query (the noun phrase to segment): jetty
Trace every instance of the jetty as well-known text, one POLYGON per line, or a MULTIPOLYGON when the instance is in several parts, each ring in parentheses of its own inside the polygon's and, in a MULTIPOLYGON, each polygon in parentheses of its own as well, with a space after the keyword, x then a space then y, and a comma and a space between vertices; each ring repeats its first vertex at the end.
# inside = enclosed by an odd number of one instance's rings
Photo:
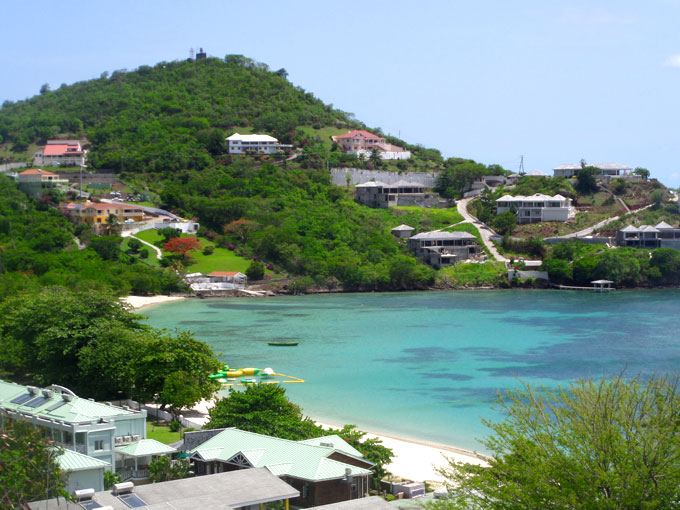
POLYGON ((616 289, 611 285, 615 282, 607 280, 596 280, 591 282, 592 287, 578 286, 572 286, 553 284, 553 287, 562 290, 580 290, 600 292, 608 292, 616 289))

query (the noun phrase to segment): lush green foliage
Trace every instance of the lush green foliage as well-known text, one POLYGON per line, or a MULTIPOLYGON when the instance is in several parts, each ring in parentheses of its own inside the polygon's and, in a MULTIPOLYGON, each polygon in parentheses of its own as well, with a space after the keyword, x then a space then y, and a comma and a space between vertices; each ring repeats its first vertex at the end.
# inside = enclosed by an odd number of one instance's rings
POLYGON ((595 192, 597 189, 597 185, 595 177, 600 171, 595 167, 585 166, 580 169, 577 178, 576 189, 582 194, 587 194, 595 192))
POLYGON ((186 478, 194 475, 193 474, 189 461, 186 459, 180 459, 172 460, 166 456, 158 456, 153 459, 149 465, 150 472, 149 473, 150 480, 154 483, 162 482, 186 478))
POLYGON ((677 378, 657 377, 645 382, 637 378, 630 381, 618 377, 599 381, 581 380, 564 389, 553 391, 543 388, 537 390, 527 385, 500 397, 498 403, 508 417, 501 423, 486 423, 494 434, 482 443, 493 454, 488 467, 452 463, 443 472, 449 480, 452 500, 432 505, 436 509, 532 510, 540 508, 567 508, 575 510, 646 509, 650 510, 676 508, 680 497, 680 444, 677 439, 680 425, 680 395, 677 378))
POLYGON ((445 168, 439 173, 434 189, 444 197, 451 198, 459 198, 468 186, 472 184, 474 180, 485 175, 504 175, 510 173, 498 165, 491 165, 487 166, 473 161, 457 158, 448 158, 445 163, 445 168))
POLYGON ((173 336, 161 331, 152 329, 140 323, 141 317, 130 312, 111 294, 101 291, 74 292, 58 287, 48 287, 36 292, 23 292, 0 303, 0 316, 4 317, 0 325, 0 370, 10 374, 14 379, 34 381, 41 385, 60 384, 84 395, 98 399, 114 399, 130 397, 146 402, 156 400, 174 411, 194 404, 204 398, 209 398, 219 386, 206 376, 221 366, 209 347, 183 331, 173 336))
POLYGON ((6 509, 21 508, 28 508, 28 502, 47 499, 57 496, 67 497, 68 493, 65 488, 66 474, 59 469, 58 458, 62 451, 45 438, 40 430, 28 424, 18 421, 11 421, 6 419, 4 428, 0 433, 0 508, 6 509))
POLYGON ((492 226, 499 234, 504 235, 510 233, 516 225, 516 213, 512 211, 506 211, 497 215, 496 215, 492 222, 492 226))
POLYGON ((446 267, 440 270, 438 274, 438 280, 445 287, 488 286, 497 285, 507 280, 507 270, 504 262, 489 261, 482 263, 461 263, 446 267))

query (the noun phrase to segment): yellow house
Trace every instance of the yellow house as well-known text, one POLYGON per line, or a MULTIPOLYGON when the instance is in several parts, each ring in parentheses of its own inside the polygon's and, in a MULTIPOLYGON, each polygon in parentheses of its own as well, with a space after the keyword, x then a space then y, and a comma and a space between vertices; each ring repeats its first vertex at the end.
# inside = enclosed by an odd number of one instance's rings
POLYGON ((143 209, 132 205, 121 203, 104 203, 87 202, 80 204, 75 204, 67 208, 69 215, 73 221, 80 224, 85 223, 92 225, 97 232, 105 225, 110 215, 114 215, 120 223, 138 222, 143 220, 144 214, 143 209))

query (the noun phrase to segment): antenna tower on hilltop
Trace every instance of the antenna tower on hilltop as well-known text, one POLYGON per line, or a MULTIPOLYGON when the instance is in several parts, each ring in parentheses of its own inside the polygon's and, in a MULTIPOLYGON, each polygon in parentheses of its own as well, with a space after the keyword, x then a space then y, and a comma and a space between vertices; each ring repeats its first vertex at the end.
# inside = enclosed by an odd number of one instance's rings
POLYGON ((195 56, 195 51, 193 47, 192 48, 191 47, 189 51, 190 55, 190 58, 193 60, 195 56))
POLYGON ((518 173, 520 175, 524 175, 525 173, 524 165, 523 160, 523 155, 520 156, 520 161, 518 173))

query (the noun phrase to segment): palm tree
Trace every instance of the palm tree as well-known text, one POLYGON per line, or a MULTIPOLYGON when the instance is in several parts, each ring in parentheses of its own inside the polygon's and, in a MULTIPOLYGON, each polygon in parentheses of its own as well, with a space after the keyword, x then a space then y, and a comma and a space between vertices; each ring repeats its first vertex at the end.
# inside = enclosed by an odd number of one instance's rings
POLYGON ((109 214, 105 224, 106 235, 112 235, 117 234, 120 227, 120 222, 117 217, 113 214, 109 214))

